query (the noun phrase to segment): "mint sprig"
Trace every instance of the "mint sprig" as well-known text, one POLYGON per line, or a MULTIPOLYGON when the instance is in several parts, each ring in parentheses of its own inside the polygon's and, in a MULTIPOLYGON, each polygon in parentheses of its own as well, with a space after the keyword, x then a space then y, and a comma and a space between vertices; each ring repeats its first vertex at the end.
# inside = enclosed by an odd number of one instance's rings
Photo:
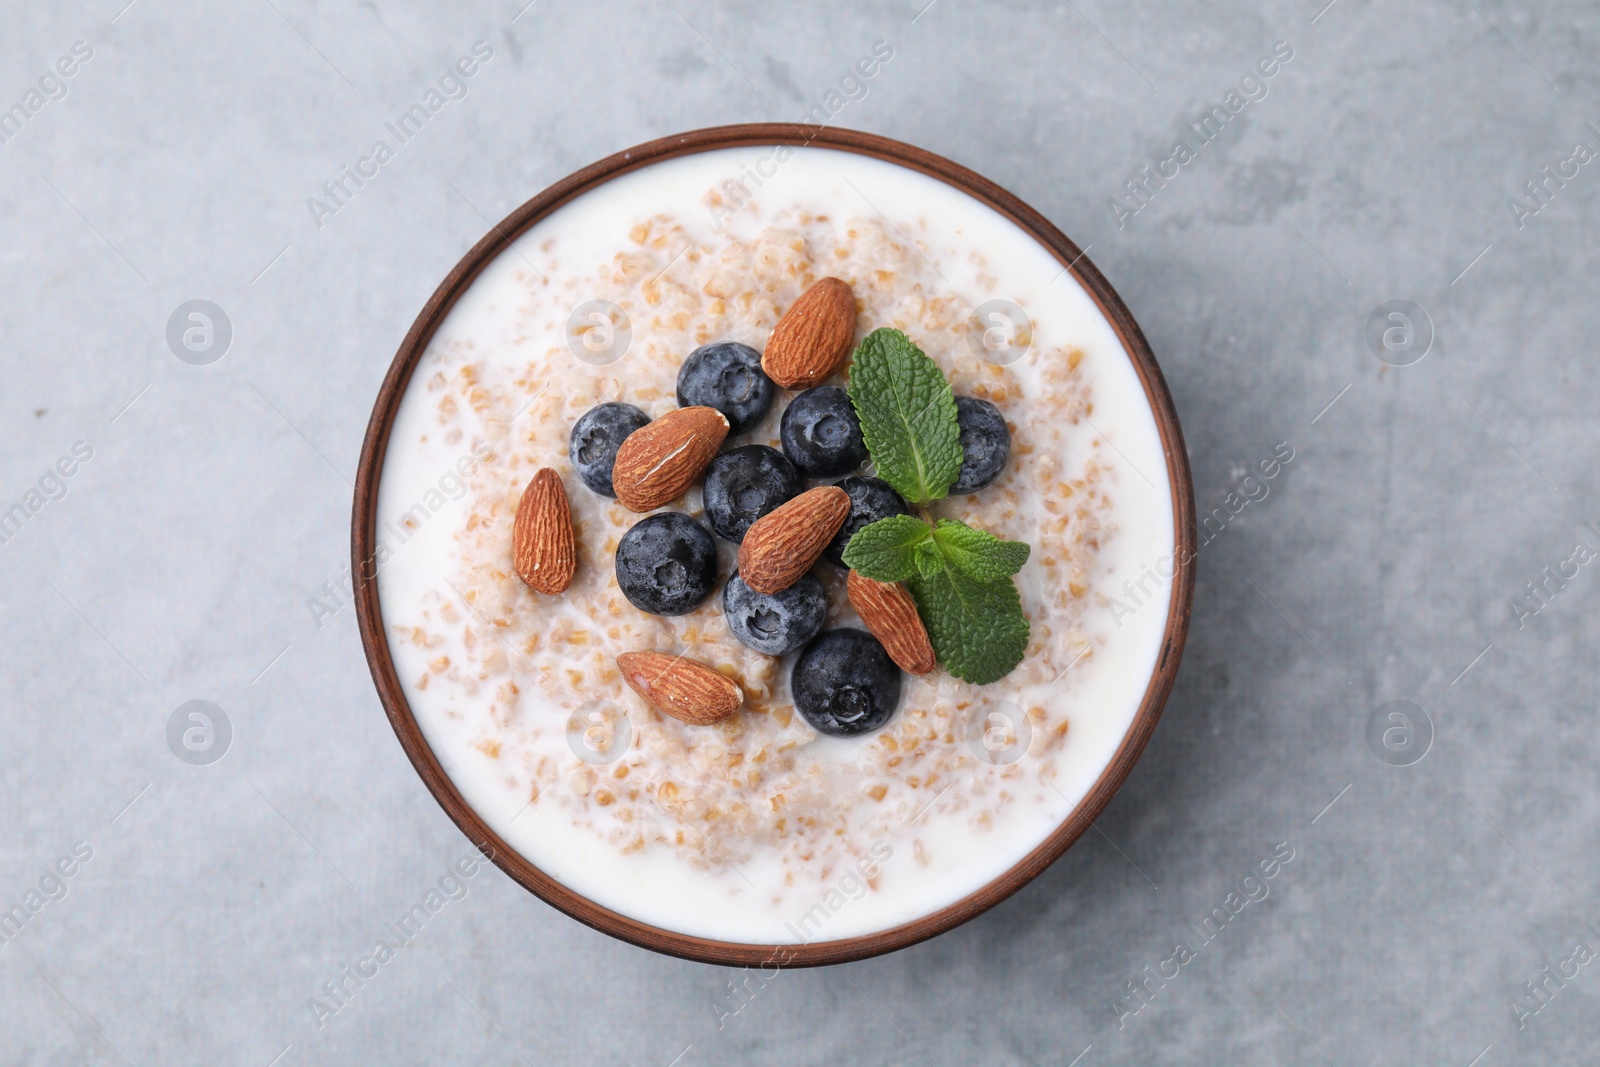
MULTIPOLYGON (((872 522, 854 535, 843 553, 844 563, 864 576, 884 582, 904 582, 912 594, 938 660, 955 676, 978 685, 996 681, 1016 667, 1027 650, 1030 630, 1013 577, 1027 561, 1031 548, 945 518, 931 523, 909 514, 872 522)), ((878 475, 926 516, 924 505, 946 496, 964 461, 957 410, 951 388, 937 364, 900 331, 881 327, 867 336, 853 354, 848 391, 878 475)))
POLYGON ((940 368, 901 331, 881 327, 864 338, 853 354, 847 391, 859 419, 865 442, 880 477, 912 504, 921 505, 946 496, 961 467, 963 455, 953 393, 940 368))
POLYGON ((880 519, 857 532, 844 551, 844 563, 865 576, 881 581, 905 582, 916 603, 938 660, 955 676, 976 684, 988 684, 1006 675, 1023 659, 1031 632, 1012 578, 1029 556, 1028 544, 1009 542, 952 520, 940 520, 933 526, 909 514, 880 519))

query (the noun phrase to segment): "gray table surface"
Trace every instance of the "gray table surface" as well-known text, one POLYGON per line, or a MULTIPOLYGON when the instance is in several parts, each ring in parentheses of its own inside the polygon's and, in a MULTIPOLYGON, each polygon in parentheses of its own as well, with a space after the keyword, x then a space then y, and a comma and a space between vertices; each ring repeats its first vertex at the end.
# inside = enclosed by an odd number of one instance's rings
POLYGON ((1583 3, 1306 1, 1216 5, 1183 0, 785 5, 501 0, 448 5, 97 0, 78 6, 0 5, 0 106, 22 103, 28 120, 0 145, 0 507, 40 505, 0 551, 0 683, 5 699, 0 902, 40 904, 0 948, 0 1059, 9 1064, 589 1063, 998 1064, 1592 1064, 1600 1036, 1600 862, 1593 686, 1597 569, 1575 560, 1600 547, 1594 336, 1600 165, 1565 164, 1579 142, 1600 151, 1600 14, 1583 3), (695 126, 802 115, 881 39, 896 56, 832 121, 913 142, 979 170, 1029 201, 1083 245, 1135 312, 1161 360, 1183 421, 1202 510, 1221 505, 1253 464, 1287 441, 1296 459, 1201 552, 1193 632, 1171 703, 1143 760, 1092 832, 1032 885, 976 922, 886 959, 779 976, 717 1025, 731 972, 653 955, 579 926, 489 868, 329 1019, 307 1007, 468 849, 407 763, 377 704, 349 607, 317 624, 305 604, 347 561, 351 479, 373 396, 402 335, 439 279, 496 218, 569 171, 631 144, 695 126), (476 40, 494 49, 468 88, 320 228, 305 203, 476 40), (1109 202, 1282 41, 1294 58, 1121 227, 1109 202), (203 367, 178 360, 166 339, 169 316, 194 298, 219 304, 233 330, 224 358, 203 367), (232 727, 225 758, 203 767, 175 759, 166 724, 187 700, 214 701, 232 727), (1295 857, 1207 944, 1195 929, 1282 843, 1295 857), (1394 299, 1421 306, 1410 351, 1368 345, 1368 317, 1394 299), (80 39, 93 56, 49 78, 80 39))

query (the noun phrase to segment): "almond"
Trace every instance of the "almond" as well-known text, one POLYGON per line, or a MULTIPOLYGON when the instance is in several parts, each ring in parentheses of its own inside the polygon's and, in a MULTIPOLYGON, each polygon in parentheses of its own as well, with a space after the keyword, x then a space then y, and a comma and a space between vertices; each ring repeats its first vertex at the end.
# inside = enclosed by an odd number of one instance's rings
POLYGON ((613 484, 617 498, 627 509, 638 513, 651 511, 676 499, 692 484, 717 453, 729 430, 728 419, 714 407, 694 406, 677 409, 635 431, 624 440, 618 451, 613 470, 613 484))
POLYGON ((738 552, 738 570, 745 583, 759 593, 774 594, 791 586, 809 570, 845 522, 851 509, 850 497, 838 486, 820 486, 797 496, 756 521, 747 532, 738 552))
POLYGON ((628 685, 657 710, 692 725, 709 725, 732 715, 743 704, 743 691, 737 683, 707 665, 687 658, 654 651, 641 651, 619 654, 616 661, 628 685))
POLYGON ((514 568, 525 583, 536 591, 553 595, 564 592, 573 578, 576 563, 574 531, 568 497, 561 479, 552 468, 542 468, 536 472, 523 493, 515 516, 512 539, 514 568))
POLYGON ((811 286, 790 306, 771 333, 762 358, 762 367, 769 377, 785 388, 804 389, 821 383, 838 371, 852 349, 855 338, 856 304, 850 284, 836 277, 825 277, 811 286))
POLYGON ((874 637, 878 639, 892 660, 905 671, 919 676, 932 671, 937 661, 929 638, 913 598, 902 584, 876 581, 851 569, 847 578, 847 590, 850 603, 874 637))

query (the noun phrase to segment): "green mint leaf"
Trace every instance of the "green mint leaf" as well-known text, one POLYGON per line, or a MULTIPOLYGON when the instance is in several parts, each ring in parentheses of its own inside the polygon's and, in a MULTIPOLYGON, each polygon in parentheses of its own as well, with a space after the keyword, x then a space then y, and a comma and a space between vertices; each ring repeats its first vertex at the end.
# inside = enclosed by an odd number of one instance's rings
POLYGON ((915 546, 914 561, 917 573, 924 577, 933 577, 945 569, 946 565, 944 557, 937 544, 930 539, 915 546))
POLYGON ((946 496, 960 469, 963 457, 953 393, 940 368, 901 331, 881 327, 865 337, 853 354, 847 391, 861 424, 865 442, 878 475, 909 501, 919 505, 946 496))
POLYGON ((927 523, 911 515, 895 515, 873 522, 855 533, 842 554, 845 564, 868 578, 886 582, 904 581, 917 572, 916 552, 924 547, 932 548, 935 556, 939 554, 931 541, 932 532, 927 523))
POLYGON ((953 520, 941 519, 937 523, 932 536, 944 558, 953 569, 976 581, 985 582, 1008 578, 1018 572, 1029 557, 1031 547, 1025 543, 1004 541, 985 531, 978 530, 953 520))
POLYGON ((932 576, 914 575, 908 583, 938 659, 952 675, 975 684, 987 684, 1002 678, 1021 662, 1029 643, 1030 627, 1021 607, 1019 593, 1010 577, 988 582, 978 581, 947 566, 932 576))

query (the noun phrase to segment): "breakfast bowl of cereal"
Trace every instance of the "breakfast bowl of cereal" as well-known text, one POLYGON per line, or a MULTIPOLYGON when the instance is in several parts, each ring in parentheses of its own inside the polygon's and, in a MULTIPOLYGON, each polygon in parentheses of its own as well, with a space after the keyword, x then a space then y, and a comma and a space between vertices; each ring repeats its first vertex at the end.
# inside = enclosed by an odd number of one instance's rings
POLYGON ((1193 592, 1193 494, 1178 418, 1152 352, 1126 307, 1082 252, 1038 213, 973 171, 908 145, 859 132, 762 124, 709 129, 651 142, 588 166, 524 203, 468 252, 421 310, 382 384, 361 454, 351 542, 361 636, 380 699, 410 761, 450 818, 510 877, 567 915, 639 946, 709 963, 803 967, 859 959, 910 945, 973 918, 1028 883, 1082 834, 1124 781, 1156 725, 1182 656, 1193 592))

